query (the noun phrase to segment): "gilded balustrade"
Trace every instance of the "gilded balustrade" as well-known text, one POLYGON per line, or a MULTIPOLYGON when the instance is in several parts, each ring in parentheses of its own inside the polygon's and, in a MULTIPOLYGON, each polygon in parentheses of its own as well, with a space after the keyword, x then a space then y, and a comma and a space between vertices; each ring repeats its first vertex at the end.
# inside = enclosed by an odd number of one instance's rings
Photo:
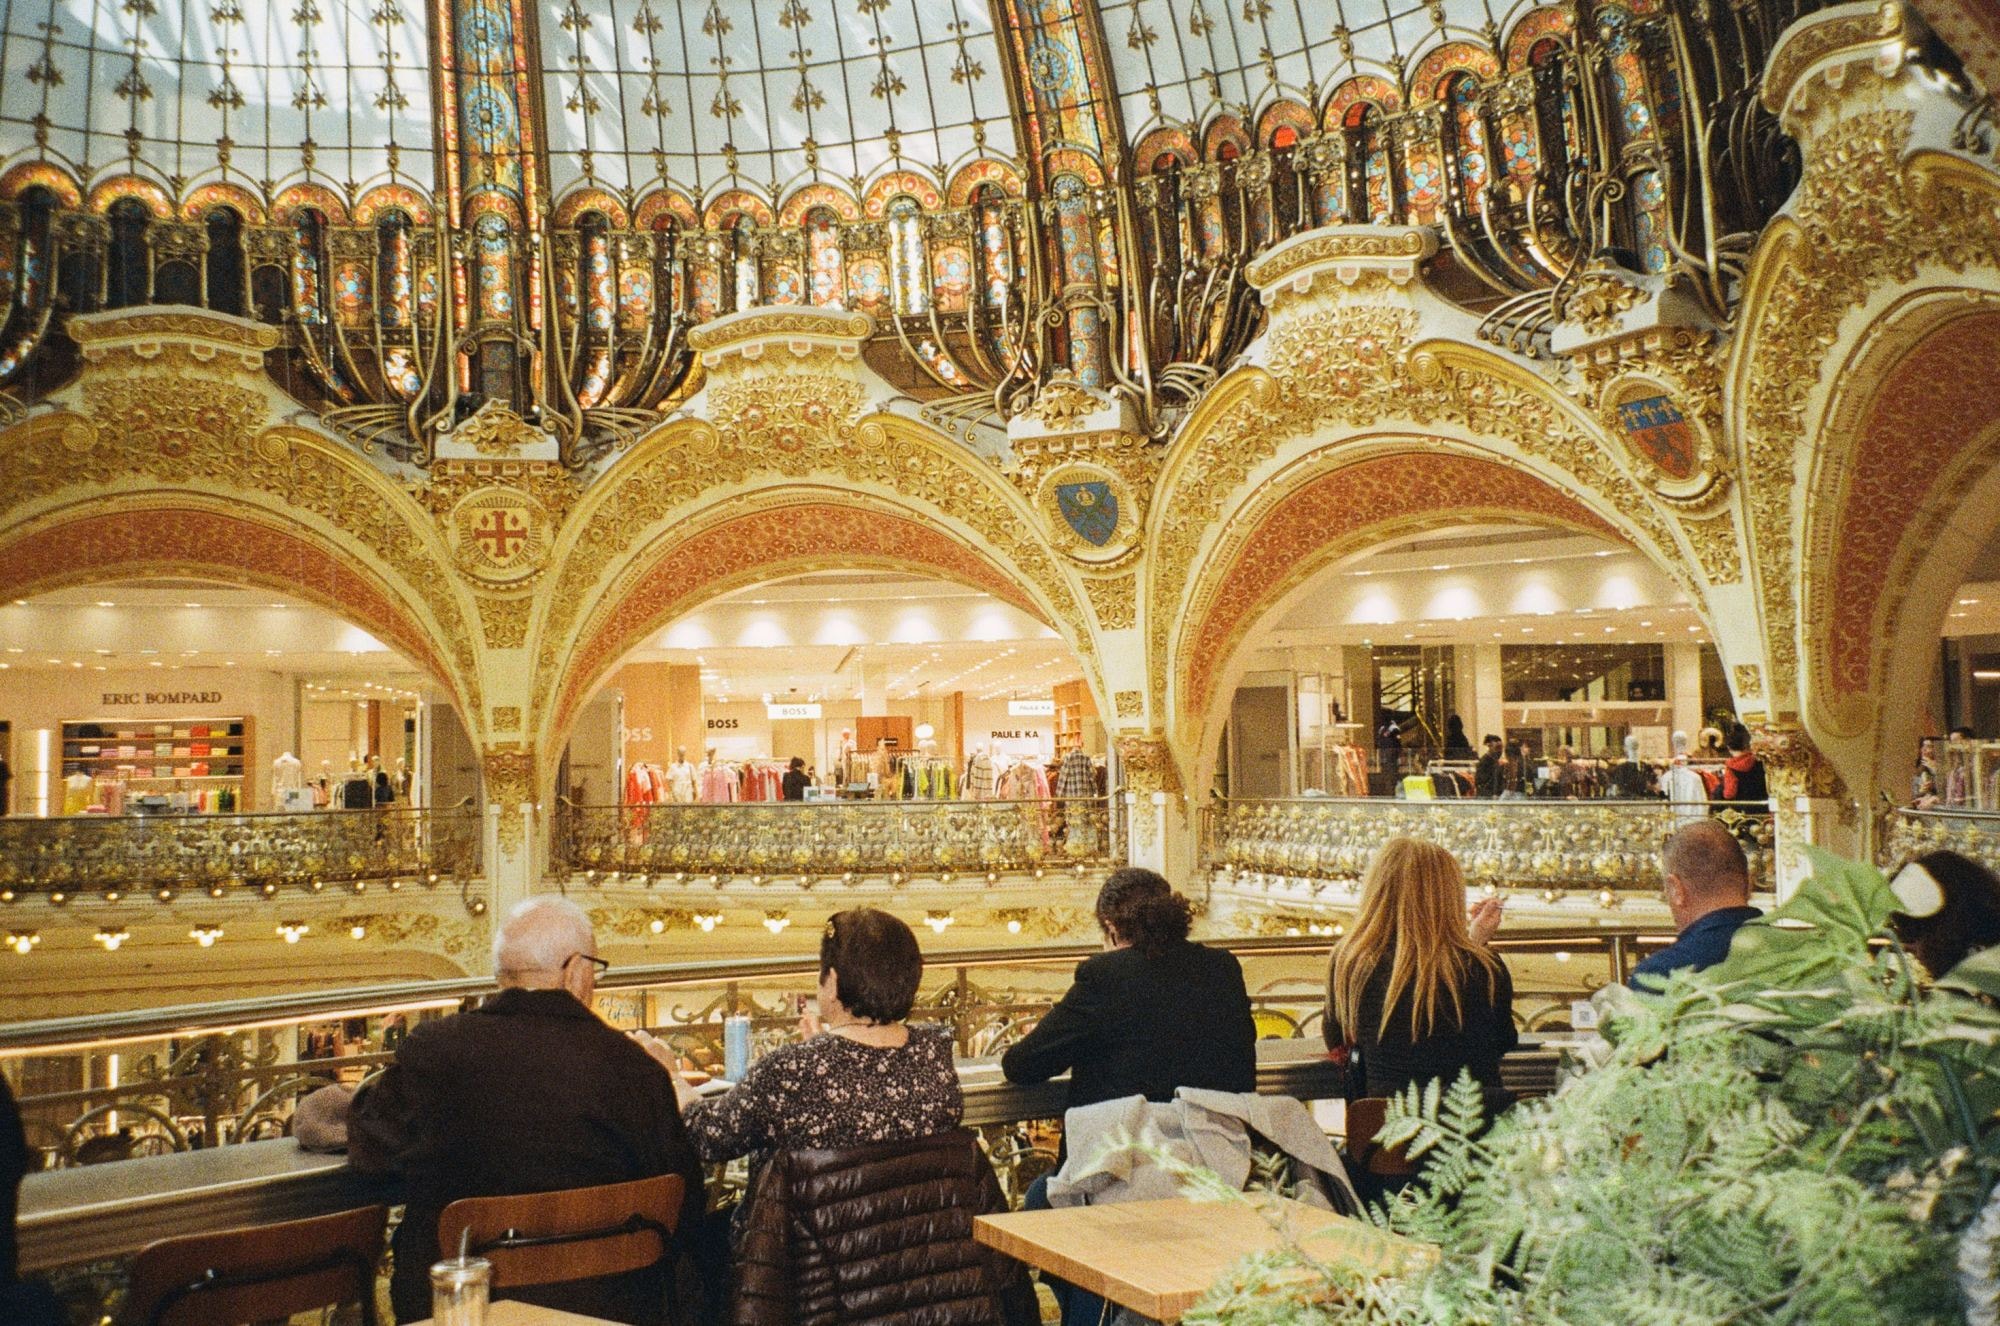
MULTIPOLYGON (((1452 851, 1470 881, 1502 887, 1657 891, 1659 849, 1674 826, 1705 813, 1659 801, 1559 801, 1530 799, 1407 801, 1384 799, 1301 798, 1226 801, 1211 809, 1205 836, 1210 862, 1233 869, 1323 880, 1358 880, 1378 847, 1389 838, 1408 835, 1437 843, 1452 851)), ((1730 825, 1746 850, 1757 889, 1772 889, 1772 825, 1767 806, 1710 806, 1706 810, 1730 825)))
POLYGON ((1945 808, 1928 810, 1903 809, 1896 811, 1887 833, 1881 859, 1885 866, 1938 849, 1955 851, 2000 872, 2000 812, 1945 808))
POLYGON ((468 879, 480 869, 481 825, 470 804, 443 810, 406 808, 222 815, 23 818, 0 818, 0 902, 36 893, 57 904, 89 893, 115 898, 144 891, 167 897, 200 890, 217 895, 249 888, 272 894, 287 889, 409 880, 430 884, 468 879))
POLYGON ((558 805, 553 838, 553 868, 557 874, 659 878, 697 874, 822 876, 971 873, 1103 864, 1116 858, 1123 827, 1115 821, 1112 798, 1034 801, 878 801, 598 806, 558 805))

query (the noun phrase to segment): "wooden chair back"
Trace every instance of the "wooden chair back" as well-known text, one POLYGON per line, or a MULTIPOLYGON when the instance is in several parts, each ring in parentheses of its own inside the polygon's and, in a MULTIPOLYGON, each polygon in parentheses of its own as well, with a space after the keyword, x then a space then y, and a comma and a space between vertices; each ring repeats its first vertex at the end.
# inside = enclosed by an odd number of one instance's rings
POLYGON ((439 1246, 445 1256, 455 1256, 463 1234, 469 1230, 469 1250, 492 1263, 492 1286, 495 1291, 589 1279, 638 1271, 669 1259, 686 1186, 682 1175, 666 1175, 646 1180, 523 1195, 462 1199, 447 1206, 439 1217, 439 1246))
POLYGON ((132 1262, 128 1292, 117 1318, 123 1326, 239 1326, 243 1323, 274 1321, 337 1304, 360 1303, 363 1326, 376 1326, 376 1278, 383 1251, 388 1208, 378 1205, 339 1213, 264 1226, 176 1237, 154 1242, 141 1250, 132 1262))
POLYGON ((1409 1178, 1418 1172, 1418 1166, 1409 1159, 1401 1147, 1382 1147, 1373 1140, 1385 1122, 1389 1102, 1387 1098, 1366 1097, 1349 1101, 1346 1107, 1346 1149, 1350 1157, 1371 1175, 1387 1179, 1409 1178))

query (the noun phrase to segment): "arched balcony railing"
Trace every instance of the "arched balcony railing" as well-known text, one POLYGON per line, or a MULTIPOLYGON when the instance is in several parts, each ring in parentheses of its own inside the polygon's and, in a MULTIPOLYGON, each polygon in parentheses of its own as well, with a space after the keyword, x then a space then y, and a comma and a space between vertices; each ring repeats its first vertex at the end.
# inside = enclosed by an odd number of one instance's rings
POLYGON ((231 897, 265 897, 371 885, 462 888, 480 875, 482 825, 470 803, 451 809, 388 807, 367 810, 208 815, 0 817, 0 903, 40 901, 58 905, 80 899, 231 897))
POLYGON ((1682 823, 1712 816, 1729 825, 1747 851, 1754 888, 1763 893, 1774 890, 1773 823, 1768 804, 1675 805, 1661 800, 1600 801, 1527 799, 1414 801, 1310 797, 1293 799, 1224 801, 1209 809, 1204 827, 1204 857, 1212 865, 1238 873, 1330 882, 1359 880, 1382 842, 1397 836, 1415 836, 1449 849, 1472 885, 1551 892, 1658 893, 1660 850, 1667 836, 1682 823))

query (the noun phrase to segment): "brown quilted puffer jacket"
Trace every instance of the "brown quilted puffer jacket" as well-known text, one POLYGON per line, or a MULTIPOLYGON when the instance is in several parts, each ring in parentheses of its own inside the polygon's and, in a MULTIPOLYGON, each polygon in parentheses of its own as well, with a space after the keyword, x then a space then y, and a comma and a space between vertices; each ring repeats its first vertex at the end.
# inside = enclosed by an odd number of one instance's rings
POLYGON ((777 1152, 759 1171, 738 1220, 730 1311, 732 1326, 1027 1326, 1040 1320, 1024 1267, 972 1240, 972 1217, 1007 1209, 991 1166, 969 1130, 959 1129, 914 1141, 777 1152))

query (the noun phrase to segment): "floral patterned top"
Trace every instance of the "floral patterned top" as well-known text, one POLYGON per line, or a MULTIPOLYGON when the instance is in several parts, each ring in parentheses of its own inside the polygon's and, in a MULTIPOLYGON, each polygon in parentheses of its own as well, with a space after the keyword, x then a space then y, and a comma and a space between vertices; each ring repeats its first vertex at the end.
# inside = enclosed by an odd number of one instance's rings
POLYGON ((688 1132, 703 1160, 712 1163, 755 1152, 783 1149, 836 1147, 928 1137, 959 1125, 964 1104, 948 1029, 911 1027, 904 1046, 872 1047, 830 1032, 778 1049, 756 1062, 738 1085, 722 1096, 694 1104, 685 1115, 688 1132))

